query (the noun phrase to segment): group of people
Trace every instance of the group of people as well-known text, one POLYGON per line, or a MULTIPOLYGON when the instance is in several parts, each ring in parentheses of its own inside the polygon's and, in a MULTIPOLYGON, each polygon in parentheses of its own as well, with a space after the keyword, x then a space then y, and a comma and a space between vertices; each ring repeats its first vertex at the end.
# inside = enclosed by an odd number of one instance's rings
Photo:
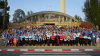
POLYGON ((3 31, 2 34, 2 40, 4 41, 4 45, 6 46, 11 45, 9 46, 13 45, 11 46, 15 45, 16 46, 21 46, 26 45, 26 46, 28 45, 33 46, 31 45, 36 46, 34 45, 39 46, 37 45, 43 46, 41 45, 45 46, 47 44, 49 47, 51 43, 53 47, 54 46, 60 46, 64 45, 67 46, 71 45, 72 46, 74 45, 79 46, 77 45, 83 46, 83 45, 87 46, 87 45, 91 46, 91 42, 93 46, 97 45, 98 47, 99 43, 98 45, 99 39, 99 33, 98 29, 97 31, 93 29, 84 28, 76 26, 65 26, 49 25, 43 25, 41 26, 29 26, 21 27, 21 26, 17 29, 8 29, 7 31, 3 31))

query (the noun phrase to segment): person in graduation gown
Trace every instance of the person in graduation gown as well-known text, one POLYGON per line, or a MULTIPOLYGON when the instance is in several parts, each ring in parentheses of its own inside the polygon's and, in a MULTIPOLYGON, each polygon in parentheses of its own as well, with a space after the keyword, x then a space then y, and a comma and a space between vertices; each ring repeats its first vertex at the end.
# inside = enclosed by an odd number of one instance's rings
POLYGON ((88 44, 90 47, 91 43, 91 35, 90 35, 86 38, 88 38, 88 44))
POLYGON ((46 43, 46 37, 45 32, 42 37, 43 43, 44 47, 46 43))
POLYGON ((53 32, 51 37, 52 45, 53 47, 55 43, 55 37, 53 32))
POLYGON ((43 35, 39 34, 39 43, 41 47, 42 45, 42 36, 43 35))
POLYGON ((61 32, 60 35, 60 47, 63 43, 63 36, 61 32))
POLYGON ((59 46, 59 37, 58 32, 55 38, 56 42, 55 41, 56 46, 59 46))

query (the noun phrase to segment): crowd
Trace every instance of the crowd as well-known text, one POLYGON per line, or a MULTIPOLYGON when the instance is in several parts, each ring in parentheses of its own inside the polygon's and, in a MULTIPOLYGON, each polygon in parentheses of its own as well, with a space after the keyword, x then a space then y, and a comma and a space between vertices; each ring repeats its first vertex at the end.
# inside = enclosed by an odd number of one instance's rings
POLYGON ((37 45, 43 46, 41 45, 45 46, 46 43, 49 47, 52 42, 52 46, 60 46, 64 45, 67 46, 71 45, 72 46, 74 45, 79 46, 77 45, 83 46, 83 45, 87 46, 87 45, 91 46, 92 43, 93 46, 97 45, 98 47, 99 43, 98 45, 99 39, 99 33, 98 29, 97 31, 93 29, 84 28, 76 26, 64 26, 48 25, 43 25, 41 26, 31 26, 33 27, 29 26, 21 27, 21 26, 17 29, 8 29, 7 31, 3 31, 2 34, 2 40, 4 41, 4 45, 6 46, 10 45, 11 46, 15 45, 16 46, 21 46, 26 45, 26 46, 28 45, 33 46, 31 45, 36 46, 34 45, 39 46, 37 45))

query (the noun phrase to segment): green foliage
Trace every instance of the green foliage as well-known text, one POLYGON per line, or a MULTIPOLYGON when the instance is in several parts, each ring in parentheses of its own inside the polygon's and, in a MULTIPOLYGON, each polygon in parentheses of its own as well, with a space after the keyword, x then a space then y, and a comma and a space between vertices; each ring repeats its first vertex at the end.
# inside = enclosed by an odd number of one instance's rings
POLYGON ((76 15, 75 14, 75 18, 80 22, 82 22, 83 21, 81 17, 76 15))
POLYGON ((82 8, 83 11, 85 15, 85 21, 88 21, 93 22, 91 11, 90 1, 89 0, 86 0, 85 4, 84 2, 84 8, 82 8))
MULTIPOLYGON (((0 13, 0 27, 1 25, 0 29, 2 29, 3 23, 3 18, 4 14, 1 10, 0 13)), ((6 16, 5 25, 7 29, 7 25, 9 22, 9 16, 10 18, 9 12, 6 12, 6 16)), ((2 0, 0 2, 0 9, 4 10, 2 9, 4 9, 5 2, 2 0)), ((7 10, 5 11, 9 11, 10 9, 9 5, 8 7, 7 5, 7 10)))
POLYGON ((87 21, 92 22, 95 26, 100 24, 99 20, 100 22, 100 15, 99 11, 100 13, 99 9, 99 5, 98 0, 86 0, 86 3, 85 1, 83 11, 85 14, 85 21, 87 21))
POLYGON ((99 9, 98 0, 90 0, 91 10, 93 22, 95 25, 99 25, 100 24, 99 20, 100 22, 100 18, 99 9))
POLYGON ((81 22, 80 27, 89 28, 93 28, 93 24, 92 23, 87 21, 88 22, 81 22))
POLYGON ((25 17, 25 14, 23 10, 19 9, 15 10, 15 11, 13 15, 13 22, 17 22, 21 20, 21 19, 25 17))

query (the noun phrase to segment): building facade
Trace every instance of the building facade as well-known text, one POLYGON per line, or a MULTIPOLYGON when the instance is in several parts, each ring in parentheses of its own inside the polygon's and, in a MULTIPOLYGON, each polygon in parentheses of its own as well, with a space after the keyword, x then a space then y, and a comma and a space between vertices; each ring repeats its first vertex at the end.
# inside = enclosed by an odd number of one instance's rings
POLYGON ((17 28, 19 26, 30 26, 43 25, 61 25, 74 26, 72 25, 77 26, 81 25, 80 24, 80 22, 78 22, 78 20, 71 16, 64 13, 53 11, 41 11, 43 12, 39 12, 32 14, 34 15, 27 16, 18 22, 13 23, 9 23, 8 28, 17 28), (15 25, 16 25, 16 26, 15 27, 15 25))

